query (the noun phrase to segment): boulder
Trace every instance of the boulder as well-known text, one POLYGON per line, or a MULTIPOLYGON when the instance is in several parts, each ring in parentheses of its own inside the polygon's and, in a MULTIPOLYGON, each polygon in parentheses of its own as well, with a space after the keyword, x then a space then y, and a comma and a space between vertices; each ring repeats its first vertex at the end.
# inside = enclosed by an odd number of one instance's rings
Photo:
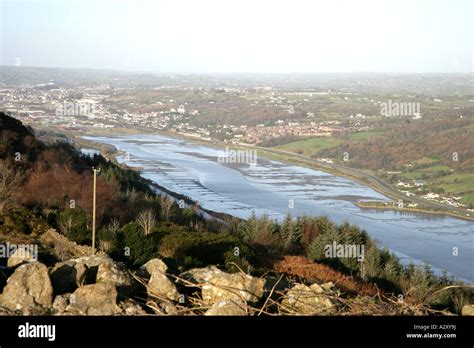
POLYGON ((474 305, 472 304, 468 305, 464 305, 461 312, 462 316, 474 316, 474 305))
POLYGON ((326 284, 320 285, 316 283, 309 286, 302 284, 297 284, 286 293, 282 301, 282 304, 284 311, 296 314, 314 314, 316 315, 332 313, 335 309, 335 303, 328 297, 331 293, 332 284, 326 284))
POLYGON ((201 284, 202 290, 202 297, 205 304, 214 304, 221 301, 230 300, 244 302, 257 302, 262 296, 265 290, 265 280, 261 278, 256 278, 241 272, 232 274, 221 271, 214 266, 203 268, 193 269, 184 273, 182 277, 190 279, 196 283, 201 284))
POLYGON ((124 315, 147 315, 146 311, 138 304, 130 299, 120 303, 119 305, 124 315))
POLYGON ((117 289, 120 294, 129 295, 133 289, 134 281, 127 268, 121 263, 116 262, 106 256, 101 256, 93 255, 81 257, 58 263, 52 268, 50 272, 55 292, 59 294, 67 292, 72 292, 80 286, 90 284, 106 282, 111 282, 116 285, 117 289))
POLYGON ((143 277, 144 276, 149 279, 147 286, 147 290, 150 295, 155 295, 160 298, 162 298, 173 301, 178 301, 180 296, 180 295, 175 285, 166 275, 167 267, 165 263, 159 259, 156 258, 149 261, 144 265, 140 269, 139 271, 143 277))
POLYGON ((69 298, 69 304, 67 307, 67 311, 85 315, 112 315, 120 313, 121 311, 116 302, 117 296, 117 291, 114 284, 111 282, 106 282, 102 283, 92 284, 79 287, 69 298))
POLYGON ((173 282, 168 279, 164 273, 156 273, 152 274, 147 287, 149 294, 153 295, 154 294, 160 297, 174 301, 179 301, 179 293, 176 287, 173 282))
POLYGON ((54 267, 50 271, 50 275, 54 290, 56 294, 62 294, 68 292, 72 292, 85 283, 88 271, 88 268, 85 263, 81 262, 77 262, 73 260, 68 261, 56 263, 54 267))
POLYGON ((128 295, 132 293, 133 291, 134 280, 128 270, 123 264, 115 262, 111 260, 99 264, 96 276, 96 283, 111 282, 115 285, 119 294, 128 295))
POLYGON ((52 305, 53 313, 59 315, 65 313, 70 302, 69 299, 71 294, 64 294, 60 295, 57 295, 54 300, 52 305))
POLYGON ((137 276, 138 275, 145 278, 150 278, 152 274, 159 272, 164 273, 166 273, 167 269, 167 265, 161 260, 157 258, 156 258, 149 260, 146 264, 142 265, 137 272, 137 276))
POLYGON ((7 262, 7 266, 10 267, 14 267, 21 264, 28 262, 32 262, 37 261, 37 255, 35 255, 29 247, 18 247, 9 258, 7 262))
POLYGON ((39 262, 29 262, 18 267, 13 274, 9 277, 0 300, 0 305, 8 309, 15 311, 20 311, 26 315, 40 311, 51 306, 52 304, 53 288, 49 276, 47 267, 39 262))
POLYGON ((206 311, 204 315, 209 316, 243 316, 247 315, 246 307, 246 303, 229 300, 227 301, 220 301, 215 303, 211 308, 206 311))
POLYGON ((105 255, 90 255, 88 256, 84 256, 73 259, 72 260, 76 262, 81 262, 85 264, 90 268, 98 267, 100 264, 108 262, 113 262, 113 260, 109 257, 105 255))

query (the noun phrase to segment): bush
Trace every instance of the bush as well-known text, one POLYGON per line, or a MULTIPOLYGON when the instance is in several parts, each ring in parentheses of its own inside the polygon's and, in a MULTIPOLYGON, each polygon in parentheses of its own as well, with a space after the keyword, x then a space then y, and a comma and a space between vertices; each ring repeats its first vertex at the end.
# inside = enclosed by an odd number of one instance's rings
POLYGON ((86 214, 83 210, 79 208, 73 209, 68 209, 60 213, 58 218, 58 222, 57 224, 61 232, 69 239, 80 244, 89 244, 91 240, 92 236, 91 231, 88 230, 87 218, 86 214))
POLYGON ((10 209, 0 218, 0 222, 2 226, 0 228, 4 233, 33 234, 34 235, 43 233, 50 227, 46 220, 41 216, 28 209, 20 207, 21 208, 16 208, 10 209))
MULTIPOLYGON (((196 263, 200 265, 219 264, 224 264, 229 261, 234 261, 242 262, 242 260, 248 260, 252 258, 253 254, 251 249, 237 238, 226 233, 192 232, 187 231, 169 234, 163 237, 159 244, 159 254, 163 257, 167 257, 172 258, 178 261, 183 260, 187 257, 197 261, 196 263), (229 252, 236 256, 231 258, 229 252)), ((199 265, 193 265, 196 267, 199 265)))
MULTIPOLYGON (((156 234, 145 235, 144 231, 137 222, 130 222, 118 230, 117 235, 117 241, 114 245, 114 248, 111 254, 117 259, 125 261, 131 265, 136 266, 142 265, 152 258, 157 257, 157 245, 156 234)), ((108 232, 104 232, 107 238, 108 232)))

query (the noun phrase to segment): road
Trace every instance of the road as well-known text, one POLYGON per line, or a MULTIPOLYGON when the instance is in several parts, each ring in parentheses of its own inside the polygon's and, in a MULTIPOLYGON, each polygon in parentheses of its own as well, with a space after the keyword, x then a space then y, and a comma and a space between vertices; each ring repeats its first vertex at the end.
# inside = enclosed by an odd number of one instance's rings
POLYGON ((257 146, 242 144, 238 144, 241 146, 249 147, 262 150, 267 152, 294 157, 301 159, 308 164, 329 172, 356 179, 356 180, 369 186, 378 192, 387 196, 395 200, 402 200, 404 204, 411 203, 418 203, 420 209, 426 208, 438 210, 442 210, 444 212, 455 212, 463 216, 466 216, 466 210, 449 206, 436 201, 431 201, 415 196, 408 197, 392 185, 384 181, 380 178, 372 174, 362 170, 333 163, 334 164, 322 162, 307 156, 287 151, 257 146))

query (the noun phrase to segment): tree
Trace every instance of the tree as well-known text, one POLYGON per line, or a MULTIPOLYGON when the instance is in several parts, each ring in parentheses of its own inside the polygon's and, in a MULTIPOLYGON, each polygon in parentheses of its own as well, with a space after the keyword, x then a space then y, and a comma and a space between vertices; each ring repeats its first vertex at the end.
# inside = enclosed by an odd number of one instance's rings
POLYGON ((85 212, 78 208, 73 209, 68 209, 60 213, 58 223, 59 228, 63 234, 71 240, 78 243, 84 243, 90 241, 91 234, 87 227, 87 217, 85 212))
POLYGON ((159 196, 160 214, 161 218, 163 221, 167 221, 169 219, 171 210, 173 205, 173 201, 166 196, 165 195, 161 195, 159 196))
POLYGON ((281 241, 284 251, 287 251, 291 249, 291 248, 299 238, 294 221, 290 213, 288 213, 286 217, 282 223, 280 233, 281 241))
POLYGON ((151 209, 149 209, 139 213, 137 217, 137 222, 143 229, 145 235, 147 235, 151 233, 156 223, 156 219, 155 215, 151 209))
POLYGON ((0 160, 0 212, 2 214, 5 209, 14 205, 18 197, 18 189, 21 183, 21 175, 14 167, 3 160, 0 160))

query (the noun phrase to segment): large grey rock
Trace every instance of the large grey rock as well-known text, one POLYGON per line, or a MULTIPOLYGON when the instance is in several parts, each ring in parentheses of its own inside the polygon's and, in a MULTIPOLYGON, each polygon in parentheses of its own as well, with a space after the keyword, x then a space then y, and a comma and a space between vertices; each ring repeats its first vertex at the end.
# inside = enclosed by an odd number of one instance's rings
POLYGON ((33 253, 31 248, 27 247, 18 247, 9 258, 7 262, 7 266, 10 267, 14 267, 21 264, 28 262, 32 262, 37 261, 37 257, 38 256, 33 253))
POLYGON ((167 269, 167 265, 161 260, 157 258, 155 258, 150 260, 145 264, 140 267, 137 273, 140 276, 147 278, 151 277, 151 275, 158 272, 165 273, 166 273, 167 269))
POLYGON ((206 316, 243 316, 247 315, 246 307, 246 303, 229 300, 227 301, 220 301, 216 303, 209 309, 205 313, 206 316))
POLYGON ((56 296, 53 302, 52 307, 54 314, 59 315, 64 314, 67 310, 67 308, 70 302, 69 300, 71 294, 62 294, 56 296))
POLYGON ((112 315, 120 313, 121 311, 116 302, 117 296, 117 291, 114 284, 110 282, 106 282, 104 283, 92 284, 79 287, 69 298, 70 303, 67 308, 67 311, 85 315, 112 315))
POLYGON ((184 273, 183 277, 190 279, 201 286, 202 292, 203 303, 212 304, 222 301, 231 300, 245 302, 257 302, 262 296, 264 292, 265 280, 261 278, 256 278, 241 272, 232 274, 224 272, 213 266, 203 268, 193 269, 184 273))
POLYGON ((464 305, 462 308, 462 313, 461 311, 462 316, 474 316, 474 305, 472 304, 468 305, 464 305))
POLYGON ((99 283, 108 282, 112 282, 116 286, 117 290, 120 294, 128 295, 133 292, 134 281, 131 275, 128 270, 123 264, 119 263, 109 260, 99 264, 96 276, 96 282, 99 283))
POLYGON ((336 309, 335 304, 329 297, 331 294, 332 283, 320 285, 316 283, 309 286, 302 284, 297 284, 286 293, 282 301, 283 310, 290 313, 299 314, 312 314, 316 315, 321 314, 327 314, 332 313, 336 309))
POLYGON ((53 288, 48 274, 48 270, 46 266, 38 262, 31 262, 22 265, 17 268, 13 274, 9 277, 0 300, 0 305, 8 309, 15 311, 17 310, 26 315, 40 311, 45 308, 49 308, 52 304, 53 288))
POLYGON ((180 295, 175 285, 166 275, 167 268, 166 264, 162 261, 158 259, 152 259, 142 266, 140 270, 141 273, 146 276, 149 276, 149 280, 147 286, 147 290, 150 295, 156 295, 157 297, 167 299, 167 300, 178 301, 180 297, 180 295))
POLYGON ((51 276, 56 293, 60 294, 67 292, 72 292, 80 286, 97 283, 109 282, 113 283, 120 294, 128 295, 133 291, 135 283, 127 268, 121 263, 116 262, 107 256, 99 255, 93 255, 89 256, 85 256, 58 263, 51 270, 51 276))
POLYGON ((82 262, 77 262, 73 260, 68 261, 56 263, 54 267, 50 271, 50 275, 54 290, 56 294, 61 294, 73 291, 84 284, 89 270, 86 264, 82 262))
POLYGON ((130 299, 128 300, 120 303, 119 305, 124 315, 147 315, 146 311, 138 304, 130 299))
POLYGON ((109 257, 105 255, 92 255, 88 256, 84 256, 73 259, 71 260, 77 262, 81 262, 85 264, 90 268, 94 268, 95 266, 97 269, 99 265, 105 263, 113 262, 113 260, 109 257))

